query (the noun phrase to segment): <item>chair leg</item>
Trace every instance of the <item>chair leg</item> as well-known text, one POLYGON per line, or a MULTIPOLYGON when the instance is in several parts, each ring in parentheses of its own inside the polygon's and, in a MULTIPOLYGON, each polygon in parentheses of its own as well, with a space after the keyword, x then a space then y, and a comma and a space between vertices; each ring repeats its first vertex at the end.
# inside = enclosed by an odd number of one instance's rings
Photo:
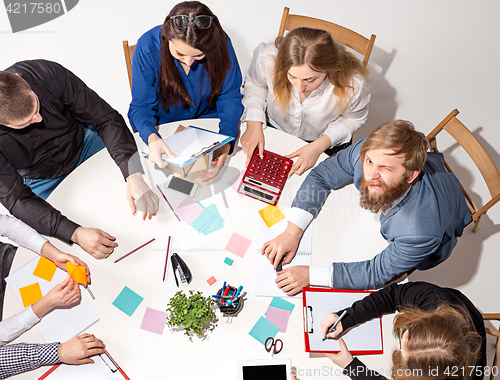
POLYGON ((481 227, 483 218, 484 215, 479 216, 474 222, 473 232, 475 233, 479 231, 481 227))

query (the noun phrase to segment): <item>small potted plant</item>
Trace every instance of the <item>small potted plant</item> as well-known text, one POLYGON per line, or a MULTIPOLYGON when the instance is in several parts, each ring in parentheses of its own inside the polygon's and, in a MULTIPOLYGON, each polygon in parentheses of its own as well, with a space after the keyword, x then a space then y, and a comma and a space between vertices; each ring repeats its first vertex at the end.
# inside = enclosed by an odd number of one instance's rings
POLYGON ((210 297, 204 297, 201 292, 190 290, 188 297, 183 291, 179 291, 170 299, 166 310, 169 314, 166 324, 171 328, 180 327, 184 327, 184 334, 190 336, 192 331, 200 337, 204 336, 207 330, 213 330, 217 321, 215 313, 213 309, 214 305, 210 297))

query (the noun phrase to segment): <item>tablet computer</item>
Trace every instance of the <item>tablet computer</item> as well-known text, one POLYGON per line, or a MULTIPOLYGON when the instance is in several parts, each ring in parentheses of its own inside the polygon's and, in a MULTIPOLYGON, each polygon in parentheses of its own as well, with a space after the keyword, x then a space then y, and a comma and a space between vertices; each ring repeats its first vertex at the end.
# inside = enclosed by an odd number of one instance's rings
POLYGON ((241 360, 237 362, 238 370, 238 380, 291 380, 291 359, 264 359, 262 360, 241 360))

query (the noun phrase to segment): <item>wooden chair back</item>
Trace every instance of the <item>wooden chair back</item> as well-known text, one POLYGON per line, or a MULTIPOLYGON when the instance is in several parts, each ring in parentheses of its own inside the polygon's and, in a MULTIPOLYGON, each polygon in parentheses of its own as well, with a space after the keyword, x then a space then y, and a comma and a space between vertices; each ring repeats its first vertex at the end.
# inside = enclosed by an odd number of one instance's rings
POLYGON ((329 32, 335 40, 352 49, 358 52, 364 56, 363 63, 365 66, 367 65, 373 48, 376 36, 372 34, 370 39, 367 38, 351 30, 334 23, 311 17, 289 14, 289 8, 285 6, 283 13, 279 30, 278 36, 282 37, 285 31, 291 30, 297 27, 307 27, 325 30, 329 32))
MULTIPOLYGON (((491 199, 481 207, 476 206, 467 192, 462 186, 469 208, 474 226, 473 231, 476 232, 480 229, 483 215, 495 204, 500 200, 500 174, 493 161, 485 149, 467 127, 456 118, 459 112, 455 108, 427 137, 430 143, 430 152, 438 152, 436 137, 444 128, 462 147, 470 157, 475 164, 482 176, 487 186, 491 196, 491 199)), ((453 172, 445 160, 446 169, 452 173, 453 172)))
POLYGON ((124 54, 127 70, 129 81, 131 91, 132 89, 132 58, 135 48, 136 45, 130 45, 129 47, 128 41, 123 41, 123 44, 124 54))
MULTIPOLYGON (((495 337, 496 337, 495 352, 493 362, 491 366, 488 367, 492 370, 491 371, 489 380, 494 380, 496 374, 498 370, 498 361, 500 354, 500 346, 499 342, 500 336, 500 326, 497 331, 486 326, 486 333, 495 337)), ((492 314, 482 314, 484 320, 493 320, 500 321, 500 314, 490 313, 492 314)), ((486 374, 485 377, 486 379, 486 374)))

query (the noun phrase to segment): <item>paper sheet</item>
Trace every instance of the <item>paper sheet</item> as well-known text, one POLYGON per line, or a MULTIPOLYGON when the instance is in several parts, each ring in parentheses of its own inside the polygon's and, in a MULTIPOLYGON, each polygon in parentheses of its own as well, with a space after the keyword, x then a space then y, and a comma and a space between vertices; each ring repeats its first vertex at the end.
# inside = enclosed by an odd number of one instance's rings
POLYGON ((280 328, 280 332, 286 333, 288 323, 291 312, 280 308, 269 306, 266 312, 266 319, 273 323, 275 325, 280 328))
MULTIPOLYGON (((286 230, 287 220, 283 219, 278 222, 268 229, 262 218, 257 218, 257 234, 256 243, 257 253, 255 263, 255 272, 254 295, 259 296, 289 297, 275 284, 276 272, 268 260, 265 255, 261 255, 261 248, 264 243, 271 240, 286 230)), ((310 224, 304 233, 301 240, 296 254, 291 263, 283 266, 283 269, 294 266, 304 265, 309 266, 311 262, 312 254, 312 224, 310 224)), ((299 298, 302 297, 302 292, 293 297, 299 298)), ((290 210, 284 210, 285 217, 290 210)))
POLYGON ((233 233, 225 248, 225 250, 226 250, 238 256, 243 258, 247 250, 251 243, 251 240, 248 239, 236 233, 233 233))
MULTIPOLYGON (((42 320, 35 326, 43 338, 47 342, 53 342, 57 341, 62 342, 69 340, 82 332, 100 319, 98 317, 83 295, 79 304, 70 308, 63 308, 54 310, 42 318, 42 320)), ((39 277, 33 275, 35 269, 40 258, 35 258, 17 271, 8 276, 6 280, 9 286, 13 291, 17 299, 22 303, 21 297, 19 289, 25 286, 38 282, 43 296, 55 286, 67 278, 67 273, 59 268, 57 268, 51 282, 45 281, 40 281, 39 277)))
POLYGON ((263 317, 260 317, 256 324, 253 327, 249 333, 251 336, 264 345, 267 338, 272 337, 274 338, 279 331, 281 329, 263 317))
MULTIPOLYGON (((313 307, 313 333, 308 335, 311 352, 318 351, 340 351, 338 341, 330 339, 322 341, 322 335, 321 322, 329 313, 341 310, 351 306, 354 302, 363 298, 370 293, 348 292, 306 292, 306 305, 313 307)), ((380 318, 377 318, 354 328, 342 337, 343 338, 350 352, 382 350, 382 339, 380 318)))
POLYGON ((284 214, 281 211, 278 206, 276 206, 268 205, 259 211, 259 214, 267 226, 269 228, 281 220, 285 218, 284 214))
POLYGON ((166 321, 168 316, 168 313, 151 308, 147 307, 145 313, 142 323, 140 327, 141 329, 161 335, 163 334, 164 329, 166 325, 166 321))
POLYGON ((52 279, 56 271, 57 267, 52 261, 44 257, 41 257, 37 265, 33 274, 34 275, 43 279, 50 282, 52 279))
POLYGON ((31 305, 35 303, 43 297, 40 287, 40 286, 38 282, 21 288, 19 290, 21 297, 23 306, 26 307, 31 305))
POLYGON ((118 296, 112 304, 129 316, 133 316, 132 315, 144 298, 139 295, 126 286, 125 286, 118 296))

